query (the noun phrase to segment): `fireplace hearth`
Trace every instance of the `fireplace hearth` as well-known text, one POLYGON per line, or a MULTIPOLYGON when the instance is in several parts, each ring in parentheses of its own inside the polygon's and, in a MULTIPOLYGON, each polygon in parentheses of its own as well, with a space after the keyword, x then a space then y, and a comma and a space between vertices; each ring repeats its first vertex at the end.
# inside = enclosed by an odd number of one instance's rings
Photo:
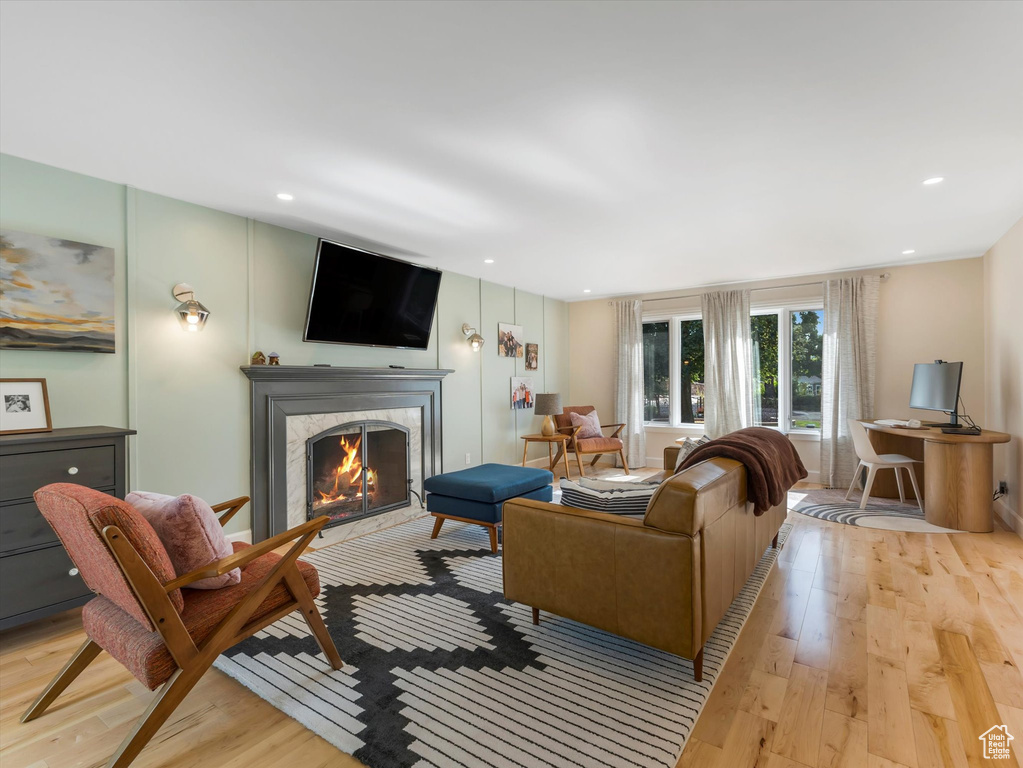
POLYGON ((306 441, 307 463, 307 519, 325 515, 331 518, 328 527, 375 515, 410 504, 411 486, 409 428, 400 424, 382 421, 366 420, 342 424, 311 437, 306 441))

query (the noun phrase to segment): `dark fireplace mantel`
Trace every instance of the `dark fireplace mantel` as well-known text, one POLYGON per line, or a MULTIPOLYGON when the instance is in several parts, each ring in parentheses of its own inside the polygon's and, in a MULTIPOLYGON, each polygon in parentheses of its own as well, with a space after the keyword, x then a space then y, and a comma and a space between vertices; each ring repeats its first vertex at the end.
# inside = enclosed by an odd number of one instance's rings
POLYGON ((424 479, 442 471, 442 441, 441 382, 451 369, 370 368, 304 366, 241 366, 251 384, 251 462, 250 466, 253 542, 260 541, 287 529, 286 421, 288 416, 389 408, 420 408, 422 415, 422 475, 424 479))

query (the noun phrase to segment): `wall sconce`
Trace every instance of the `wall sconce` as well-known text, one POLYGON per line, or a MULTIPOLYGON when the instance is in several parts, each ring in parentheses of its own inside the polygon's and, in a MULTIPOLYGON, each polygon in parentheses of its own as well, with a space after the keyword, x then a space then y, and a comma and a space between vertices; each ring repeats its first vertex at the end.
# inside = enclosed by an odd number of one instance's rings
POLYGON ((472 348, 473 352, 478 352, 485 342, 484 338, 477 333, 475 328, 471 327, 466 323, 464 323, 461 330, 467 338, 467 342, 472 348))
POLYGON ((175 299, 181 302, 174 311, 183 329, 190 332, 197 332, 203 329, 210 314, 209 310, 194 298, 194 289, 188 283, 179 283, 173 287, 172 292, 175 299))

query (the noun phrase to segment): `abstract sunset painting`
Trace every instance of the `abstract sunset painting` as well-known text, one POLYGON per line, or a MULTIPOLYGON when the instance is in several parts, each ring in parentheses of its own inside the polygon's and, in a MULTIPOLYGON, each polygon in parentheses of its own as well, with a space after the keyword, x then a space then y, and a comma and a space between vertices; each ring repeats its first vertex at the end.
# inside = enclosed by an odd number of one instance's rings
POLYGON ((112 248, 10 230, 0 230, 0 348, 115 353, 115 319, 114 252, 112 248))

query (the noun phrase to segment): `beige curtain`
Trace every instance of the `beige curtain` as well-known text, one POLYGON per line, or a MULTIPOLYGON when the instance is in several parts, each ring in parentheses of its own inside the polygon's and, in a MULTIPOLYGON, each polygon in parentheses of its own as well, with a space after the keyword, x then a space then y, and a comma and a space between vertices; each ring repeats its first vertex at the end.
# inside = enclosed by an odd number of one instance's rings
POLYGON ((858 461, 847 423, 848 419, 868 419, 873 417, 874 401, 876 338, 876 326, 880 278, 875 276, 824 281, 824 329, 822 367, 821 483, 828 487, 845 488, 851 483, 858 461))
POLYGON ((637 300, 613 302, 616 322, 615 327, 616 370, 615 385, 615 422, 626 424, 620 436, 624 444, 624 453, 630 467, 646 467, 646 443, 643 422, 644 373, 643 360, 643 341, 642 302, 637 300))
POLYGON ((752 344, 750 318, 750 292, 746 290, 705 293, 702 297, 702 313, 704 338, 705 400, 705 434, 714 438, 753 424, 754 408, 753 384, 754 380, 751 350, 752 344))

